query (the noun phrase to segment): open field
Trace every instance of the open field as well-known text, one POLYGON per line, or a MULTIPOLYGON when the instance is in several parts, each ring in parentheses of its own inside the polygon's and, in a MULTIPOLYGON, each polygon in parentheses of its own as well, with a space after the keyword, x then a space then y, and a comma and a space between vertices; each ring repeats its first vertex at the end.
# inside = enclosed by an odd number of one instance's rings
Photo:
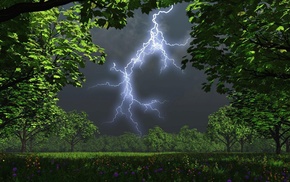
POLYGON ((243 153, 153 153, 97 152, 95 153, 32 153, 22 154, 0 153, 0 181, 10 182, 11 181, 25 182, 30 181, 52 182, 65 181, 71 182, 88 181, 168 181, 198 181, 202 182, 206 181, 223 182, 252 181, 289 182, 290 178, 290 154, 277 155, 273 154, 243 153))

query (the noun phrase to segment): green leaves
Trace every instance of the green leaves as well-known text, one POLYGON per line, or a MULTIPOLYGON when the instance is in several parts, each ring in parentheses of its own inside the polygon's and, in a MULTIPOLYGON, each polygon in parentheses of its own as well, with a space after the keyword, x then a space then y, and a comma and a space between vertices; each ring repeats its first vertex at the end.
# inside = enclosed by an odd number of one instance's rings
POLYGON ((209 116, 209 120, 207 130, 208 135, 215 141, 218 142, 222 142, 227 147, 227 151, 229 152, 232 146, 241 139, 245 139, 249 137, 249 136, 253 134, 253 129, 244 123, 243 122, 243 117, 239 115, 239 113, 237 109, 231 106, 226 106, 222 107, 216 112, 210 115, 209 116))
POLYGON ((70 146, 71 144, 71 151, 73 151, 74 146, 80 142, 88 139, 93 136, 97 131, 98 133, 98 128, 95 126, 93 122, 89 120, 87 114, 84 112, 79 113, 75 111, 67 112, 62 111, 64 112, 59 116, 58 130, 57 132, 61 139, 65 140, 70 146))
MULTIPOLYGON (((194 1, 186 8, 189 20, 192 24, 192 32, 190 33, 193 39, 188 50, 189 55, 185 57, 182 62, 182 68, 184 69, 188 63, 192 63, 193 67, 206 70, 208 83, 204 85, 213 86, 210 82, 221 83, 228 83, 233 86, 228 88, 227 84, 218 88, 218 92, 224 93, 228 90, 234 89, 239 91, 244 88, 254 89, 259 92, 268 93, 270 90, 266 88, 271 87, 273 92, 282 90, 286 91, 290 89, 289 84, 284 84, 289 82, 290 74, 284 68, 288 66, 288 61, 290 56, 289 52, 290 48, 289 44, 289 24, 287 19, 290 18, 288 4, 286 1, 281 2, 271 1, 248 0, 237 2, 229 2, 224 0, 222 1, 194 1), (217 35, 222 35, 226 37, 225 39, 218 38, 217 35), (225 46, 228 49, 220 49, 225 46), (213 75, 218 77, 213 79, 213 75)), ((209 87, 203 87, 208 91, 209 87)))
POLYGON ((157 126, 156 125, 153 129, 149 129, 149 132, 147 136, 146 137, 145 142, 151 149, 159 152, 164 151, 171 151, 172 147, 173 147, 172 144, 173 137, 169 134, 163 131, 163 129, 157 126))
POLYGON ((60 89, 67 84, 71 84, 75 86, 81 86, 81 84, 84 80, 84 75, 79 71, 78 67, 84 68, 86 60, 102 64, 105 60, 106 53, 105 55, 104 49, 92 43, 90 32, 90 28, 95 26, 94 22, 90 21, 85 24, 78 24, 79 17, 76 13, 80 12, 80 5, 76 5, 65 11, 59 11, 58 9, 54 9, 44 12, 35 13, 35 15, 31 21, 31 29, 33 34, 30 42, 25 42, 25 47, 30 53, 27 57, 34 59, 37 64, 32 65, 38 67, 37 70, 45 70, 45 75, 52 75, 47 77, 47 81, 55 85, 60 89), (57 16, 61 15, 65 18, 58 20, 57 16), (35 41, 35 35, 42 35, 36 39, 39 41, 35 41), (99 55, 95 54, 99 52, 99 55))
POLYGON ((289 127, 290 113, 289 108, 290 104, 289 99, 289 92, 280 92, 269 94, 262 94, 255 91, 249 90, 245 90, 242 92, 233 92, 230 96, 230 100, 234 107, 239 108, 237 112, 243 119, 246 123, 254 129, 261 135, 267 138, 272 138, 276 143, 276 145, 281 147, 281 145, 289 135, 289 127))
POLYGON ((62 78, 58 75, 53 75, 53 78, 60 79, 58 78, 62 78))
POLYGON ((280 26, 275 30, 280 31, 284 31, 285 30, 283 26, 280 26))
POLYGON ((78 6, 74 6, 65 11, 56 8, 47 11, 31 13, 29 16, 22 16, 10 22, 6 22, 0 25, 0 47, 1 51, 0 60, 0 65, 1 69, 0 74, 0 119, 4 121, 0 123, 0 128, 4 128, 7 123, 15 126, 20 122, 17 118, 22 118, 26 121, 34 114, 42 115, 44 106, 47 101, 51 101, 55 102, 55 93, 62 89, 62 87, 68 84, 80 87, 85 79, 79 68, 85 66, 86 61, 103 64, 106 56, 104 49, 93 43, 91 38, 90 29, 95 26, 95 23, 90 21, 85 24, 78 23, 79 17, 74 14, 78 12, 78 6), (25 22, 22 18, 25 17, 25 22))

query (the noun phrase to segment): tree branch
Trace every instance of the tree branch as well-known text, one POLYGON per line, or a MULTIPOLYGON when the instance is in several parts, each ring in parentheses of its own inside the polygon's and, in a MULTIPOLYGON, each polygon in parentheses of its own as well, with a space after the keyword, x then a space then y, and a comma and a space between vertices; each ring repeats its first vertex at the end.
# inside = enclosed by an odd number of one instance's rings
POLYGON ((13 80, 13 77, 10 77, 9 81, 12 80, 14 81, 12 81, 2 85, 0 85, 0 92, 5 90, 9 88, 10 87, 16 86, 17 84, 22 82, 27 81, 34 76, 33 71, 33 69, 32 69, 30 70, 29 70, 27 74, 23 77, 18 78, 15 80, 13 80))
POLYGON ((0 22, 4 22, 12 19, 16 17, 21 14, 31 12, 43 11, 48 10, 52 8, 68 4, 72 2, 76 2, 85 1, 83 0, 49 0, 45 2, 43 1, 42 1, 35 3, 31 2, 27 3, 17 3, 7 8, 3 9, 0 10, 0 22))

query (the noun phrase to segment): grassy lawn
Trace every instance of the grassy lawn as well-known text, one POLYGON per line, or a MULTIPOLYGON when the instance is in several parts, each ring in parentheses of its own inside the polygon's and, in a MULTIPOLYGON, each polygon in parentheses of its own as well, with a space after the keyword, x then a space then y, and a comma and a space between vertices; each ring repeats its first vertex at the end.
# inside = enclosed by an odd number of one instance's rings
POLYGON ((16 153, 12 154, 6 153, 0 153, 0 181, 8 182, 13 181, 25 182, 29 181, 46 182, 55 182, 106 181, 186 181, 198 181, 203 182, 207 181, 222 182, 259 181, 282 182, 289 182, 290 178, 290 154, 284 154, 280 155, 272 154, 250 153, 147 153, 107 152, 85 153, 32 153, 22 154, 16 153))

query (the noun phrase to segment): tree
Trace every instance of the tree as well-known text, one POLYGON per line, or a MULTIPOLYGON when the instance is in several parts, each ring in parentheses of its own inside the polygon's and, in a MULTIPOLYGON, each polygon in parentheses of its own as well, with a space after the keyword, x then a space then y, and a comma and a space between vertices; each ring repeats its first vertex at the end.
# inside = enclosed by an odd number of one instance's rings
POLYGON ((67 84, 71 84, 74 86, 81 86, 81 83, 85 80, 83 74, 79 71, 79 67, 83 68, 85 65, 86 59, 95 63, 103 64, 106 56, 103 49, 92 42, 90 32, 91 28, 97 26, 93 21, 86 24, 79 24, 79 18, 75 15, 75 11, 80 11, 80 6, 74 6, 65 11, 54 9, 48 11, 35 13, 28 17, 28 27, 25 31, 13 28, 14 24, 5 24, 1 25, 1 49, 2 53, 1 65, 7 69, 9 68, 9 72, 3 72, 3 78, 1 86, 1 90, 5 90, 6 88, 22 81, 31 79, 33 76, 38 74, 45 75, 45 80, 52 84, 57 85, 59 89, 67 84), (9 59, 10 63, 6 64, 9 59), (20 81, 16 81, 18 77, 20 81))
POLYGON ((161 152, 166 151, 171 151, 173 148, 173 139, 171 135, 172 134, 167 133, 157 126, 156 125, 153 129, 149 129, 149 133, 148 134, 145 138, 145 142, 150 150, 155 151, 161 152))
POLYGON ((106 145, 106 142, 105 137, 106 136, 102 135, 100 136, 94 140, 96 145, 95 146, 95 151, 99 151, 104 152, 105 150, 104 149, 106 145))
POLYGON ((5 137, 2 137, 0 139, 0 150, 3 152, 19 152, 19 147, 21 144, 19 140, 19 139, 14 136, 11 135, 4 138, 5 137))
POLYGON ((63 113, 61 121, 58 126, 58 134, 60 138, 67 142, 70 146, 70 151, 73 152, 74 150, 75 145, 77 145, 80 141, 84 141, 90 138, 97 132, 98 132, 98 128, 94 125, 94 123, 87 118, 89 116, 84 112, 78 113, 75 111, 70 111, 72 112, 63 113))
POLYGON ((290 91, 290 74, 289 70, 290 48, 289 40, 290 26, 289 21, 290 17, 289 10, 289 3, 287 0, 275 1, 267 0, 263 1, 259 0, 230 1, 226 0, 219 1, 213 0, 196 0, 187 7, 187 14, 192 25, 192 30, 191 34, 192 38, 191 45, 188 49, 189 56, 185 56, 182 62, 184 69, 189 61, 192 66, 200 70, 204 70, 207 75, 207 83, 204 83, 203 89, 208 92, 213 84, 217 83, 216 90, 221 93, 225 93, 231 90, 240 91, 246 88, 252 89, 264 93, 286 91, 290 91))
POLYGON ((255 130, 254 130, 240 121, 236 121, 236 122, 240 122, 241 123, 237 123, 237 138, 241 148, 240 147, 240 152, 244 152, 244 147, 247 141, 248 142, 252 142, 254 138, 257 134, 256 134, 255 130))
POLYGON ((28 108, 23 107, 21 112, 26 113, 26 117, 18 118, 13 125, 10 125, 1 130, 1 134, 6 133, 6 137, 10 135, 15 135, 19 139, 21 143, 21 147, 20 152, 26 152, 27 146, 27 142, 30 141, 30 151, 33 147, 33 141, 41 135, 42 140, 49 135, 53 130, 56 124, 55 118, 59 115, 60 110, 58 106, 56 106, 56 100, 50 100, 50 98, 44 97, 37 97, 38 107, 34 109, 28 108))
POLYGON ((289 107, 290 105, 288 92, 280 92, 275 95, 267 95, 259 93, 249 90, 244 90, 244 92, 236 92, 231 94, 230 99, 233 106, 239 108, 237 113, 243 117, 245 122, 253 128, 261 135, 267 138, 271 138, 275 141, 276 147, 276 153, 280 155, 282 146, 285 145, 290 137, 290 112, 289 107))
POLYGON ((226 106, 222 107, 216 112, 210 115, 209 116, 209 120, 207 129, 207 133, 213 140, 221 142, 226 146, 226 152, 230 152, 235 143, 240 142, 241 146, 241 152, 243 152, 243 148, 244 144, 252 135, 251 128, 248 127, 242 123, 237 121, 241 120, 239 116, 237 114, 233 114, 235 110, 236 109, 231 106, 226 106))
POLYGON ((33 109, 41 106, 34 102, 39 96, 53 99, 55 93, 62 89, 62 87, 68 84, 80 87, 85 78, 78 68, 84 67, 86 60, 101 64, 104 62, 105 56, 104 49, 94 44, 91 39, 90 30, 95 25, 92 21, 85 24, 80 24, 77 16, 75 16, 74 11, 78 11, 79 6, 75 6, 70 9, 65 11, 54 9, 48 11, 35 13, 28 16, 22 16, 17 20, 0 24, 0 48, 1 52, 0 57, 0 73, 0 129, 12 124, 16 119, 26 117, 26 113, 20 112, 23 107, 33 109), (23 24, 18 22, 23 19, 23 24))
POLYGON ((232 120, 227 114, 228 110, 231 109, 230 106, 225 106, 221 108, 216 112, 208 116, 209 120, 207 128, 207 132, 208 134, 213 140, 221 142, 226 145, 226 151, 229 152, 233 146, 237 141, 237 133, 236 129, 232 120))
POLYGON ((105 142, 104 151, 115 152, 120 151, 122 150, 122 146, 120 146, 120 141, 118 137, 116 136, 105 136, 105 142))
POLYGON ((42 79, 35 81, 35 85, 31 85, 26 83, 22 84, 17 84, 16 89, 8 88, 7 90, 0 92, 1 97, 0 100, 0 129, 5 129, 5 127, 10 127, 14 124, 17 124, 17 120, 19 121, 22 119, 30 119, 35 117, 36 113, 43 108, 45 104, 49 103, 56 106, 56 94, 50 90, 51 86, 44 87, 44 83, 40 81, 42 79), (38 86, 41 85, 41 88, 38 86))
MULTIPOLYGON (((55 131, 57 131, 57 129, 56 129, 52 131, 52 133, 47 136, 44 137, 46 137, 44 141, 43 139, 41 142, 41 145, 37 147, 34 151, 41 152, 64 152, 69 151, 69 144, 67 144, 64 140, 60 140, 60 138, 55 131)), ((30 140, 29 143, 28 141, 29 145, 30 145, 30 140)), ((40 139, 42 139, 41 137, 40 139)))
POLYGON ((136 152, 145 151, 146 149, 146 147, 143 141, 143 139, 142 137, 137 135, 133 133, 125 132, 125 133, 118 137, 120 142, 119 144, 121 145, 122 149, 122 151, 127 151, 136 152))
POLYGON ((290 138, 289 138, 287 139, 286 140, 286 144, 285 142, 286 146, 286 152, 289 153, 290 153, 290 138))
POLYGON ((288 129, 289 121, 283 113, 287 112, 284 95, 289 95, 289 82, 290 78, 289 65, 290 52, 289 35, 290 27, 288 20, 290 16, 288 12, 289 4, 287 0, 277 1, 271 1, 249 0, 237 2, 235 1, 205 1, 202 0, 193 2, 187 9, 189 18, 194 27, 191 33, 193 39, 188 50, 189 57, 186 56, 182 62, 184 69, 189 61, 193 67, 205 70, 208 82, 204 84, 203 90, 209 91, 213 84, 217 82, 217 91, 221 93, 243 92, 244 97, 250 96, 259 106, 251 102, 247 99, 242 99, 245 104, 251 103, 253 109, 246 111, 247 107, 243 112, 245 116, 253 116, 254 107, 260 108, 255 117, 249 119, 250 122, 257 124, 255 129, 260 129, 259 133, 263 133, 261 130, 271 132, 265 135, 271 136, 276 142, 276 153, 280 153, 281 146, 288 137, 288 129), (249 89, 259 96, 257 96, 247 93, 249 89), (280 110, 277 105, 283 106, 280 110), (262 105, 263 101, 268 107, 262 105), (270 106, 273 101, 275 104, 270 106), (283 142, 279 140, 283 138, 283 142), (272 108, 272 111, 267 108, 272 108))
POLYGON ((179 132, 175 137, 176 137, 174 144, 176 150, 182 152, 200 152, 206 150, 206 143, 205 138, 203 133, 198 132, 196 128, 189 129, 189 126, 186 125, 182 127, 179 132))
POLYGON ((259 137, 255 137, 251 142, 252 143, 246 143, 245 146, 245 151, 254 153, 258 152, 259 153, 274 153, 275 151, 275 144, 274 140, 267 138, 266 138, 263 136, 259 135, 259 137))

